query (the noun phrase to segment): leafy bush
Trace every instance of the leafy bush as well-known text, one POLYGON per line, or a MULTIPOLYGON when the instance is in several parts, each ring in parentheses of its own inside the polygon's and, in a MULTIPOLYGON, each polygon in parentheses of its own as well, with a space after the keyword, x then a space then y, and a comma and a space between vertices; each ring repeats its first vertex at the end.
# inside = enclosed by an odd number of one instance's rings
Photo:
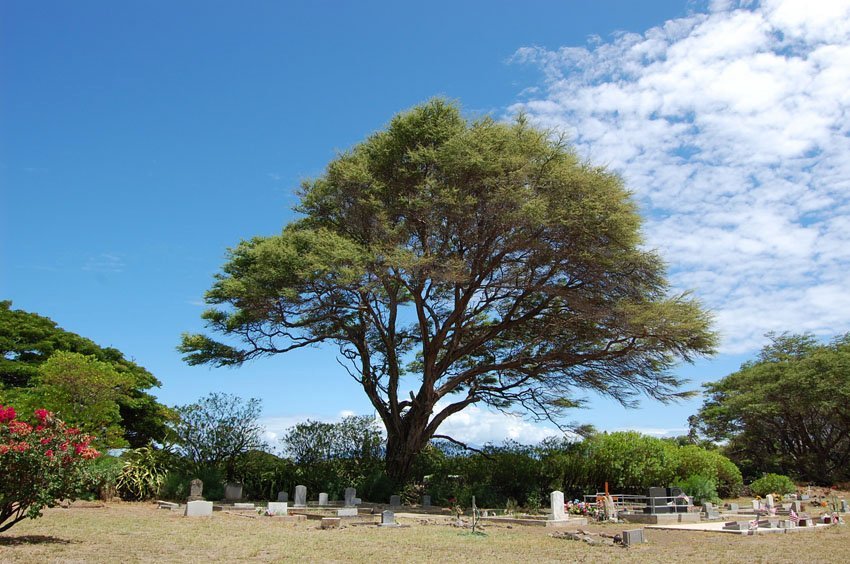
POLYGON ((749 487, 753 495, 764 497, 769 494, 777 494, 781 495, 791 493, 796 491, 796 486, 790 478, 784 475, 768 473, 761 478, 751 483, 749 487))
POLYGON ((729 459, 716 451, 706 449, 693 445, 687 445, 678 448, 676 452, 677 463, 676 468, 676 475, 679 480, 686 480, 693 476, 699 476, 711 480, 719 495, 723 497, 737 497, 740 493, 743 483, 741 472, 729 459))
POLYGON ((0 490, 0 532, 7 530, 23 519, 40 517, 43 507, 52 507, 59 498, 73 499, 84 492, 87 482, 83 469, 88 462, 101 454, 89 446, 93 438, 79 433, 77 429, 68 427, 60 420, 44 409, 35 410, 35 425, 19 419, 13 408, 0 405, 0 490))
POLYGON ((692 498, 696 504, 701 504, 705 502, 719 502, 720 500, 716 487, 716 482, 712 479, 698 474, 694 474, 683 480, 676 480, 673 485, 682 489, 686 494, 692 498))
POLYGON ((91 461, 91 463, 86 465, 84 472, 86 477, 87 491, 84 497, 101 499, 105 501, 117 496, 117 483, 118 479, 121 474, 124 463, 121 459, 111 456, 101 456, 91 461))
POLYGON ((117 489, 122 498, 130 500, 144 500, 153 498, 157 496, 164 481, 169 468, 173 463, 171 452, 164 450, 155 449, 152 445, 131 450, 123 455, 124 463, 121 473, 117 481, 117 489))
POLYGON ((174 468, 167 473, 161 485, 160 495, 163 499, 181 502, 186 500, 189 493, 189 486, 192 479, 200 479, 203 483, 203 497, 208 500, 220 500, 224 498, 225 487, 223 471, 217 467, 201 467, 190 470, 185 468, 174 468))

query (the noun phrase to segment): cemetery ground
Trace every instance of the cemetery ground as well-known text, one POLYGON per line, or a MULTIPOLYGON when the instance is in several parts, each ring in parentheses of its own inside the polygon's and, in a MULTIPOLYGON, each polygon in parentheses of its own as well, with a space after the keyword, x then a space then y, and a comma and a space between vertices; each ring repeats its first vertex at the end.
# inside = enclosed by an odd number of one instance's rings
MULTIPOLYGON (((749 536, 693 531, 645 530, 646 544, 625 548, 618 546, 592 546, 582 542, 553 537, 553 528, 486 524, 482 536, 450 525, 451 519, 438 516, 398 517, 402 527, 392 528, 362 525, 326 530, 319 529, 319 521, 284 522, 275 518, 249 514, 217 512, 210 518, 186 518, 177 512, 161 510, 153 503, 122 503, 76 502, 69 508, 47 509, 42 519, 26 520, 0 536, 0 562, 190 562, 213 561, 318 561, 358 562, 393 560, 399 562, 568 561, 573 562, 842 562, 850 549, 850 526, 836 526, 793 534, 772 534, 749 536)), ((640 526, 621 524, 593 524, 577 527, 587 531, 614 534, 640 526)))

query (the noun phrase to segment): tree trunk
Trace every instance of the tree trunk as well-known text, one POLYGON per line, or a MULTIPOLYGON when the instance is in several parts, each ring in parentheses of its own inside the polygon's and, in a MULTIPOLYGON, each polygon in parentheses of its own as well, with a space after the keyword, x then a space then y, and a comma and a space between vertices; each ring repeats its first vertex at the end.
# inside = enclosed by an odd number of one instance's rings
POLYGON ((402 486, 410 479, 415 461, 422 449, 427 445, 429 438, 424 436, 424 429, 408 429, 406 433, 400 433, 388 431, 385 467, 388 476, 396 486, 402 486))

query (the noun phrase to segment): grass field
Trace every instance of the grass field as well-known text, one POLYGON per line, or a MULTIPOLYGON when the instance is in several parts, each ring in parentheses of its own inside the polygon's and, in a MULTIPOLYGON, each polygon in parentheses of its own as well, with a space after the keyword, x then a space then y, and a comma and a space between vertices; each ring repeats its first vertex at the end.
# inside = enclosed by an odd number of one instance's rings
MULTIPOLYGON (((320 530, 317 521, 286 523, 270 518, 217 513, 211 518, 185 518, 175 512, 160 510, 153 504, 111 503, 46 510, 43 519, 24 521, 0 535, 0 562, 192 562, 217 561, 432 562, 666 562, 845 562, 850 560, 850 526, 840 526, 795 534, 771 534, 752 537, 718 533, 646 530, 647 544, 630 548, 599 546, 550 537, 551 528, 486 526, 486 536, 475 536, 449 525, 422 525, 418 519, 398 520, 409 527, 392 528, 353 525, 339 530, 320 530)), ((589 531, 616 533, 635 525, 609 525, 584 526, 589 531)))

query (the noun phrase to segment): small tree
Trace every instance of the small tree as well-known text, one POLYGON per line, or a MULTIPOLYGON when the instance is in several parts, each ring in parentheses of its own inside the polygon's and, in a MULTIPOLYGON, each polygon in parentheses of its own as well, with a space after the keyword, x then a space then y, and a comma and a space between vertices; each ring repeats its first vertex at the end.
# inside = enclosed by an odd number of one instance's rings
POLYGON ((54 506, 57 499, 66 498, 73 499, 82 492, 88 483, 84 468, 86 462, 99 456, 99 452, 90 446, 92 437, 80 433, 77 429, 68 427, 60 420, 44 409, 35 410, 36 425, 18 419, 14 408, 0 405, 0 486, 0 532, 7 530, 20 521, 28 517, 33 519, 39 517, 43 508, 54 506))
POLYGON ((263 446, 261 435, 263 428, 258 421, 261 411, 261 400, 254 398, 244 400, 235 395, 212 393, 195 403, 177 408, 180 419, 175 426, 175 432, 185 455, 198 467, 207 466, 223 467, 227 479, 233 479, 235 474, 235 462, 239 455, 263 446))

